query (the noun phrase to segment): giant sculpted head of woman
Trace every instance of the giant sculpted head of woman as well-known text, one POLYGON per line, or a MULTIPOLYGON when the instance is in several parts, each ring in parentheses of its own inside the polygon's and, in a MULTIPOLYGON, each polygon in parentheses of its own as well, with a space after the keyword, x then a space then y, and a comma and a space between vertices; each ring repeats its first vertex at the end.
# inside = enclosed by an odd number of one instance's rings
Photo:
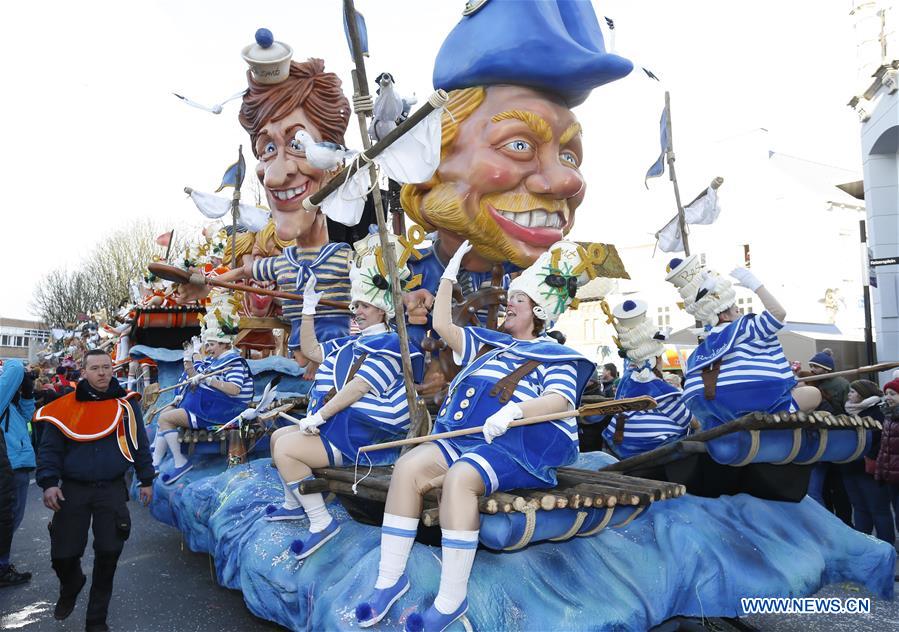
POLYGON ((343 144, 351 110, 347 99, 341 90, 341 81, 335 74, 324 72, 324 60, 310 59, 304 62, 291 61, 288 76, 278 83, 259 83, 249 70, 247 74, 249 87, 243 99, 238 119, 251 138, 253 152, 257 159, 256 174, 265 191, 278 239, 292 241, 309 246, 325 244, 328 240, 325 216, 319 211, 307 212, 302 205, 303 199, 318 191, 331 174, 314 167, 308 162, 300 144, 294 138, 297 130, 306 130, 316 142, 327 141, 343 144))

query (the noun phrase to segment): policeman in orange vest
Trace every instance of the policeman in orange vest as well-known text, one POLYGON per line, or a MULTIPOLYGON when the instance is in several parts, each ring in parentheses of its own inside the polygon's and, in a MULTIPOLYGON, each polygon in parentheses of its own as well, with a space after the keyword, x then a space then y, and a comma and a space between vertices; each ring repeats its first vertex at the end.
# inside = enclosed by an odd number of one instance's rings
POLYGON ((85 353, 82 379, 74 391, 39 409, 34 420, 46 423, 37 457, 36 481, 43 490, 44 504, 54 512, 50 526, 52 565, 60 580, 60 594, 54 612, 55 619, 66 619, 73 611, 78 594, 86 582, 80 563, 87 541, 88 531, 93 521, 95 556, 85 630, 92 632, 108 631, 106 619, 117 561, 130 532, 131 521, 127 506, 128 492, 124 478, 126 471, 133 467, 140 482, 140 499, 146 505, 152 498, 153 467, 152 459, 136 393, 126 391, 113 379, 111 358, 105 351, 95 349, 85 353))

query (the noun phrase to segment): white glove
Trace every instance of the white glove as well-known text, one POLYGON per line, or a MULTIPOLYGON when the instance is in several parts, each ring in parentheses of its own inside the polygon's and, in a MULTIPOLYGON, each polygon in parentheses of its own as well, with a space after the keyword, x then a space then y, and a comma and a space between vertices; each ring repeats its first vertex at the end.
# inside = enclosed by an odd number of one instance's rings
POLYGON ((754 292, 764 284, 748 269, 742 267, 738 267, 730 272, 730 276, 734 278, 739 286, 744 287, 754 292))
POLYGON ((196 386, 200 384, 204 377, 204 375, 199 373, 189 378, 189 382, 190 386, 196 386))
POLYGON ((314 274, 310 274, 303 291, 303 300, 302 315, 316 315, 316 307, 323 295, 323 292, 315 292, 315 287, 317 280, 314 274))
POLYGON ((254 420, 257 416, 257 410, 254 408, 248 408, 243 411, 240 414, 241 419, 247 421, 254 420))
POLYGON ((192 346, 188 346, 190 347, 185 348, 183 356, 183 361, 187 363, 187 362, 192 363, 193 361, 194 350, 193 350, 192 346))
POLYGON ((173 399, 171 403, 171 405, 178 406, 181 402, 183 399, 183 394, 177 394, 173 399))
POLYGON ((312 415, 309 415, 300 421, 298 425, 303 433, 309 435, 313 435, 318 434, 318 427, 326 422, 325 421, 318 412, 312 415))
POLYGON ((483 433, 486 443, 491 443, 493 439, 502 435, 507 431, 511 422, 523 417, 523 412, 517 404, 510 402, 488 418, 483 427, 483 433))
POLYGON ((473 248, 467 239, 459 247, 447 264, 441 278, 449 280, 454 283, 456 282, 459 271, 461 267, 462 258, 473 248))

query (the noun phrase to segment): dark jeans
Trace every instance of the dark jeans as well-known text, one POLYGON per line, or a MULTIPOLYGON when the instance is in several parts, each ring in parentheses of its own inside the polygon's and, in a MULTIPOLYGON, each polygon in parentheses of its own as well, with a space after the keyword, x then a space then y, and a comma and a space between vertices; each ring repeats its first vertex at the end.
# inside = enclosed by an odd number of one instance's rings
POLYGON ((51 541, 51 559, 60 581, 60 591, 63 596, 77 594, 83 574, 80 563, 87 541, 89 528, 93 531, 95 556, 91 587, 86 619, 87 623, 105 623, 118 559, 124 544, 130 533, 130 517, 126 503, 128 496, 124 480, 98 485, 63 481, 62 492, 65 499, 60 510, 54 514, 50 527, 51 541))
POLYGON ((842 469, 839 465, 831 463, 820 463, 812 467, 807 494, 831 512, 835 514, 848 526, 853 526, 852 513, 852 507, 845 488, 842 469))
POLYGON ((895 534, 893 518, 891 510, 891 487, 876 482, 872 476, 863 472, 844 473, 844 484, 853 507, 854 523, 855 529, 870 535, 875 528, 877 537, 893 545, 895 541, 895 534))
POLYGON ((30 470, 19 469, 14 471, 15 502, 13 506, 13 532, 19 527, 23 519, 27 502, 27 495, 30 479, 30 470))
POLYGON ((15 503, 15 496, 14 475, 8 459, 4 434, 0 431, 0 567, 4 567, 8 564, 13 530, 13 511, 15 503))

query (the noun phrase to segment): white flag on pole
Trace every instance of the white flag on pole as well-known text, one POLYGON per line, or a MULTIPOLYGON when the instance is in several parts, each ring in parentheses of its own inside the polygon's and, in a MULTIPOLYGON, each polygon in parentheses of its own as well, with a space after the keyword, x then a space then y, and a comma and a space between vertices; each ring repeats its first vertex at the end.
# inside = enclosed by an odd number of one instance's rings
MULTIPOLYGON (((717 189, 724 180, 717 177, 710 186, 687 206, 684 210, 686 224, 701 224, 705 225, 712 224, 718 217, 721 211, 717 189)), ((665 252, 676 252, 685 250, 677 215, 656 233, 659 249, 665 252)))

